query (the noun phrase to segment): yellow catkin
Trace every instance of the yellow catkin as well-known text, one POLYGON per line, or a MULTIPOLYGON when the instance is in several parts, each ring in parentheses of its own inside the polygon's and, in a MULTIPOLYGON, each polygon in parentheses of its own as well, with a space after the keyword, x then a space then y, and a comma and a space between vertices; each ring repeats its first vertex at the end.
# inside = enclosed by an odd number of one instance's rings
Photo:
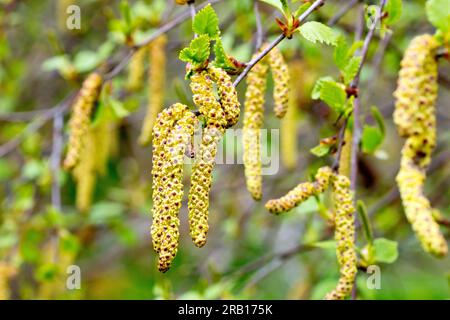
POLYGON ((153 206, 152 211, 153 217, 153 221, 151 229, 152 240, 155 251, 159 254, 158 269, 162 272, 166 272, 169 268, 177 252, 179 237, 179 223, 178 212, 180 208, 183 195, 182 175, 183 161, 183 157, 185 153, 186 147, 189 143, 197 123, 197 119, 193 113, 189 111, 187 106, 177 103, 166 109, 159 115, 155 124, 153 138, 153 206))
POLYGON ((243 155, 243 159, 247 188, 254 199, 259 200, 262 198, 262 167, 260 151, 260 129, 262 128, 264 119, 264 98, 266 89, 267 81, 268 66, 266 60, 261 60, 250 72, 247 77, 247 89, 246 94, 243 129, 243 144, 244 150, 243 155))
POLYGON ((394 121, 397 126, 400 135, 407 138, 402 151, 400 170, 396 178, 406 216, 421 243, 424 250, 439 257, 444 256, 448 253, 448 247, 445 239, 440 231, 439 226, 432 216, 434 210, 425 195, 423 190, 426 177, 426 170, 431 160, 431 156, 436 144, 436 127, 435 104, 438 89, 437 76, 437 62, 435 56, 438 43, 431 35, 425 34, 414 38, 406 51, 401 63, 401 68, 398 81, 398 86, 394 94, 396 101, 394 115, 394 121))
POLYGON ((321 167, 318 171, 315 177, 315 182, 309 182, 301 183, 296 187, 290 191, 284 196, 278 199, 269 200, 265 206, 271 213, 275 214, 279 214, 290 210, 305 201, 310 197, 322 193, 326 190, 328 186, 332 175, 332 171, 330 167, 321 167))
POLYGON ((289 72, 288 67, 280 50, 276 47, 268 53, 268 58, 273 78, 274 86, 273 99, 274 97, 274 111, 275 115, 279 118, 283 118, 287 112, 289 100, 290 80, 290 76, 289 72))
POLYGON ((208 224, 209 210, 209 196, 212 180, 212 173, 215 163, 215 157, 217 152, 218 144, 223 135, 227 123, 224 110, 213 94, 213 83, 210 75, 206 72, 202 72, 191 76, 191 87, 193 94, 194 103, 198 106, 200 113, 206 118, 206 126, 203 130, 201 144, 195 156, 191 179, 191 186, 189 194, 188 203, 190 231, 191 238, 196 246, 201 247, 206 243, 206 238, 209 228, 208 224))
POLYGON ((79 159, 80 153, 84 147, 86 135, 89 129, 90 117, 95 103, 98 99, 102 83, 102 77, 97 73, 92 73, 84 82, 76 101, 74 105, 69 125, 70 129, 70 135, 68 145, 68 151, 64 163, 64 167, 66 170, 71 169, 76 165, 79 159))
POLYGON ((11 278, 15 275, 17 271, 16 268, 5 262, 0 262, 0 300, 8 300, 10 297, 10 289, 9 282, 11 278))
POLYGON ((304 69, 302 61, 296 60, 289 64, 290 77, 291 77, 290 85, 291 87, 289 93, 290 95, 288 105, 288 110, 285 117, 281 120, 280 127, 281 149, 281 159, 283 164, 286 168, 291 170, 296 168, 297 160, 297 131, 299 119, 299 104, 303 90, 303 82, 302 78, 304 69))
POLYGON ((141 89, 143 85, 144 79, 145 69, 144 67, 145 63, 145 59, 147 52, 147 47, 143 47, 138 50, 131 59, 129 67, 129 71, 126 88, 130 91, 137 91, 141 89))
POLYGON ((351 294, 357 271, 357 260, 355 246, 355 210, 353 204, 353 197, 350 188, 350 181, 348 177, 341 175, 334 175, 331 179, 331 184, 333 191, 333 200, 335 208, 335 228, 336 252, 338 263, 340 267, 340 277, 336 288, 325 296, 325 300, 340 300, 344 299, 351 294))
POLYGON ((227 128, 234 126, 238 122, 240 113, 240 104, 238 98, 237 92, 229 75, 223 69, 211 66, 208 67, 208 72, 212 80, 216 83, 218 91, 219 96, 219 100, 221 104, 224 111, 227 122, 227 128))
POLYGON ((152 134, 152 130, 158 114, 163 109, 164 101, 164 94, 166 78, 165 72, 166 66, 166 61, 165 46, 167 42, 167 36, 162 35, 149 44, 149 51, 150 61, 148 75, 149 86, 148 91, 148 102, 146 114, 139 139, 139 143, 142 145, 146 145, 150 143, 152 134))
POLYGON ((89 211, 91 207, 93 195, 97 178, 97 175, 105 175, 107 163, 111 152, 113 135, 111 131, 114 125, 106 122, 90 127, 86 136, 86 143, 80 155, 80 160, 74 169, 73 174, 76 181, 77 188, 76 195, 76 204, 77 208, 80 212, 85 213, 89 211))

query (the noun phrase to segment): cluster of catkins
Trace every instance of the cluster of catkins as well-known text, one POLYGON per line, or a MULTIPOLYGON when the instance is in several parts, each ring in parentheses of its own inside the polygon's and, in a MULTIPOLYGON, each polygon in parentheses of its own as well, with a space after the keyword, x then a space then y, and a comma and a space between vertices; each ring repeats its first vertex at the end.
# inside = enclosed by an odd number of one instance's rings
POLYGON ((402 156, 400 170, 396 178, 404 207, 405 213, 424 249, 429 252, 439 257, 447 254, 448 250, 446 241, 440 231, 438 223, 433 218, 433 209, 429 201, 424 194, 424 184, 426 177, 426 170, 430 163, 432 153, 436 144, 436 127, 435 104, 438 88, 436 50, 439 44, 433 36, 427 34, 415 37, 406 51, 401 64, 397 88, 394 94, 396 100, 395 111, 393 116, 400 135, 407 139, 402 150, 402 156))
POLYGON ((114 141, 114 128, 112 123, 104 122, 93 125, 91 121, 92 114, 96 103, 99 97, 103 82, 101 74, 93 73, 86 78, 73 106, 69 124, 70 130, 70 135, 68 143, 68 149, 64 163, 64 169, 72 171, 77 185, 76 206, 80 212, 87 212, 90 208, 97 175, 103 175, 106 170, 106 163, 113 149, 114 141))
MULTIPOLYGON (((179 233, 179 224, 178 213, 180 209, 183 196, 182 172, 183 168, 183 158, 194 134, 198 121, 197 116, 189 110, 187 106, 178 103, 164 110, 158 116, 153 131, 153 209, 153 222, 151 230, 154 249, 159 255, 158 269, 162 272, 167 272, 177 252, 179 233)), ((196 246, 201 247, 205 244, 208 230, 209 200, 213 171, 218 144, 226 129, 234 125, 238 121, 240 109, 237 93, 228 74, 220 68, 209 66, 204 70, 196 72, 191 78, 191 86, 194 102, 198 109, 200 115, 204 117, 206 125, 202 130, 202 137, 200 146, 195 150, 194 161, 191 178, 191 186, 188 198, 189 221, 191 238, 196 246), (214 92, 213 84, 217 84, 218 100, 214 92)))
POLYGON ((334 220, 335 230, 335 238, 337 245, 336 252, 337 258, 340 268, 340 277, 336 288, 331 292, 326 295, 325 299, 333 300, 344 299, 351 293, 357 270, 357 260, 355 246, 355 230, 354 226, 355 216, 355 210, 353 204, 353 197, 350 188, 350 181, 346 176, 333 172, 331 168, 327 167, 323 167, 318 170, 314 182, 309 182, 301 183, 281 198, 268 201, 265 206, 271 213, 278 214, 288 211, 302 203, 312 196, 316 196, 324 192, 331 183, 333 199, 335 210, 334 220))
POLYGON ((283 118, 288 110, 289 100, 289 88, 290 76, 287 64, 278 48, 274 48, 268 55, 256 65, 252 68, 247 77, 247 87, 245 105, 243 132, 243 141, 244 151, 243 160, 244 164, 247 188, 250 193, 255 200, 260 200, 262 197, 262 166, 260 154, 260 130, 262 127, 264 119, 264 101, 268 71, 270 66, 273 76, 274 84, 274 90, 273 94, 274 100, 274 112, 278 118, 283 118))

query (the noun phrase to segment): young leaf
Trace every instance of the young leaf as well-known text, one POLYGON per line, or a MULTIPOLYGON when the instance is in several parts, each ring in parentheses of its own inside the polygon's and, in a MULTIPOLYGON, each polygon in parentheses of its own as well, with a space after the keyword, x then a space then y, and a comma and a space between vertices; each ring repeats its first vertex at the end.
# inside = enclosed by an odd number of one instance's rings
POLYGON ((332 146, 323 144, 320 144, 315 147, 309 150, 314 155, 318 157, 322 157, 328 154, 329 154, 330 150, 331 150, 332 146))
POLYGON ((372 115, 377 123, 378 126, 380 130, 383 135, 383 139, 384 138, 386 131, 384 121, 384 119, 382 115, 376 106, 372 106, 371 109, 372 115))
POLYGON ((357 204, 357 210, 361 219, 364 229, 364 233, 367 240, 369 244, 373 244, 373 234, 368 215, 366 207, 363 201, 358 199, 357 204))
POLYGON ((392 24, 396 22, 400 19, 402 12, 402 0, 388 0, 385 7, 385 12, 387 13, 387 17, 382 21, 388 25, 392 24))
POLYGON ((450 32, 450 0, 428 0, 426 4, 426 10, 428 19, 435 27, 439 29, 445 33, 450 32))
POLYGON ((298 18, 302 14, 311 6, 311 3, 307 2, 299 6, 299 8, 295 11, 294 16, 294 17, 298 18))
POLYGON ((321 88, 320 93, 320 99, 329 105, 333 109, 338 112, 342 112, 345 108, 346 101, 347 95, 344 88, 336 82, 332 81, 324 81, 321 88))
POLYGON ((345 38, 342 34, 337 39, 335 48, 333 54, 334 61, 337 66, 340 70, 344 70, 348 62, 348 55, 349 47, 345 38))
POLYGON ((190 62, 196 65, 200 65, 204 63, 208 58, 210 54, 210 40, 208 35, 202 35, 192 40, 189 47, 185 48, 181 51, 179 55, 179 59, 185 62, 190 62))
POLYGON ((327 76, 328 77, 323 77, 318 79, 315 84, 311 94, 311 98, 315 100, 320 99, 320 95, 323 82, 328 81, 333 81, 335 80, 331 77, 327 76))
POLYGON ((361 57, 359 56, 353 56, 348 62, 342 72, 344 83, 347 85, 353 80, 357 73, 358 72, 361 61, 361 57))
POLYGON ((278 0, 259 0, 266 3, 276 8, 281 12, 284 13, 284 10, 282 2, 278 0))
POLYGON ((215 43, 214 47, 214 51, 215 57, 214 65, 221 68, 225 70, 232 69, 233 69, 233 66, 226 53, 223 47, 222 41, 218 38, 215 43))
POLYGON ((378 127, 374 126, 366 125, 363 127, 362 142, 362 146, 363 152, 371 154, 371 153, 375 152, 378 147, 382 144, 383 140, 383 135, 381 131, 378 127))
POLYGON ((398 243, 384 238, 378 238, 374 240, 375 261, 385 263, 392 263, 396 261, 398 257, 398 243))
POLYGON ((314 43, 318 42, 327 44, 335 46, 337 41, 338 37, 334 30, 327 26, 321 23, 314 21, 310 21, 312 22, 307 22, 300 27, 299 30, 303 37, 308 40, 314 43))
POLYGON ((211 39, 218 37, 220 33, 219 28, 219 20, 217 15, 215 11, 212 6, 209 4, 197 13, 194 19, 192 27, 194 32, 200 35, 208 35, 211 39))

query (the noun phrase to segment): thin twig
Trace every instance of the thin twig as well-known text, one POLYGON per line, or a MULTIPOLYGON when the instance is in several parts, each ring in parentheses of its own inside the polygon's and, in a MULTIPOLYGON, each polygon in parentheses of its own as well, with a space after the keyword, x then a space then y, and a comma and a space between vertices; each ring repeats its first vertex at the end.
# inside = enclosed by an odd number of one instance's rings
MULTIPOLYGON (((190 2, 189 5, 191 20, 192 18, 192 23, 194 22, 196 14, 196 10, 194 2, 190 2)), ((197 34, 195 32, 194 37, 195 38, 197 38, 197 34)))

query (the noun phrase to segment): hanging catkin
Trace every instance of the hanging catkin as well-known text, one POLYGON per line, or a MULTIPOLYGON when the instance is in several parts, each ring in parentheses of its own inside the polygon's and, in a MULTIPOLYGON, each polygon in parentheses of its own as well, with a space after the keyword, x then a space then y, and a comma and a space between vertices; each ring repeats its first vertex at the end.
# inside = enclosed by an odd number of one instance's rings
POLYGON ((281 159, 285 167, 291 170, 296 168, 297 160, 297 131, 299 120, 299 109, 302 98, 301 96, 304 89, 303 86, 303 64, 301 60, 295 60, 289 64, 290 79, 290 85, 291 87, 289 93, 290 95, 288 103, 288 109, 285 117, 281 120, 280 127, 281 149, 281 159))
POLYGON ((148 75, 148 102, 147 109, 139 139, 140 145, 146 145, 150 143, 154 124, 158 114, 163 109, 164 101, 166 59, 165 50, 167 39, 166 35, 162 35, 149 44, 148 48, 150 59, 148 75))
POLYGON ((290 76, 289 72, 288 67, 280 50, 276 47, 268 53, 268 59, 270 66, 273 78, 274 86, 273 99, 274 97, 274 111, 275 115, 279 118, 283 118, 287 112, 289 100, 290 82, 290 76))
POLYGON ((144 80, 145 68, 144 69, 145 62, 145 58, 147 54, 147 47, 141 48, 135 53, 130 62, 129 71, 127 82, 127 89, 130 91, 137 91, 141 89, 143 85, 144 80))
POLYGON ((435 104, 438 89, 436 51, 439 45, 433 36, 425 34, 413 39, 405 53, 400 70, 397 89, 394 94, 396 101, 394 116, 394 121, 397 126, 399 134, 407 139, 403 148, 400 170, 396 178, 401 196, 406 216, 421 243, 424 250, 438 256, 445 256, 448 251, 447 243, 440 231, 439 226, 433 217, 433 209, 424 194, 425 172, 431 160, 431 156, 436 144, 436 127, 435 104))
POLYGON ((301 183, 296 187, 290 191, 284 196, 278 199, 269 200, 265 206, 271 213, 275 214, 279 214, 288 211, 297 206, 308 199, 309 197, 323 193, 327 188, 329 184, 332 173, 331 168, 327 167, 321 167, 318 171, 315 177, 315 182, 309 182, 301 183))
POLYGON ((71 169, 76 165, 79 159, 80 153, 84 147, 85 140, 89 127, 91 114, 95 103, 99 96, 102 83, 102 77, 97 73, 91 73, 84 82, 73 108, 69 125, 70 129, 70 135, 68 145, 68 151, 64 163, 64 167, 66 170, 71 169))
POLYGON ((243 129, 243 148, 244 146, 243 159, 247 188, 254 199, 259 200, 262 198, 262 167, 260 151, 260 129, 262 128, 264 119, 264 98, 266 89, 267 81, 268 65, 266 60, 262 60, 250 71, 247 77, 247 89, 246 94, 243 129))
POLYGON ((223 69, 211 66, 208 67, 208 72, 211 77, 212 81, 216 83, 218 91, 220 103, 224 111, 227 122, 226 128, 232 127, 238 122, 240 113, 240 104, 238 99, 237 92, 230 77, 223 69))
POLYGON ((162 272, 166 272, 169 268, 176 254, 179 240, 179 222, 178 213, 181 206, 183 194, 183 187, 182 183, 183 173, 183 158, 185 153, 186 147, 189 143, 197 123, 197 119, 195 115, 188 110, 187 106, 180 104, 175 104, 161 113, 155 125, 153 143, 154 147, 153 190, 153 220, 151 231, 154 248, 159 255, 158 269, 162 272))
POLYGON ((350 188, 350 181, 348 177, 341 175, 333 175, 331 179, 331 184, 333 191, 333 200, 335 208, 335 228, 336 252, 338 263, 340 267, 340 277, 336 288, 324 297, 328 300, 341 300, 346 298, 351 293, 356 275, 357 269, 357 260, 354 241, 355 241, 355 210, 353 204, 353 197, 350 188))
POLYGON ((201 144, 196 153, 191 178, 191 186, 189 194, 188 203, 190 231, 191 238, 196 246, 201 247, 206 243, 206 238, 209 228, 208 224, 209 208, 209 196, 212 180, 212 173, 215 163, 215 158, 219 142, 222 137, 228 123, 225 116, 225 112, 213 93, 213 83, 210 75, 205 71, 191 76, 191 87, 194 102, 198 107, 200 112, 206 119, 206 126, 203 130, 201 144))

